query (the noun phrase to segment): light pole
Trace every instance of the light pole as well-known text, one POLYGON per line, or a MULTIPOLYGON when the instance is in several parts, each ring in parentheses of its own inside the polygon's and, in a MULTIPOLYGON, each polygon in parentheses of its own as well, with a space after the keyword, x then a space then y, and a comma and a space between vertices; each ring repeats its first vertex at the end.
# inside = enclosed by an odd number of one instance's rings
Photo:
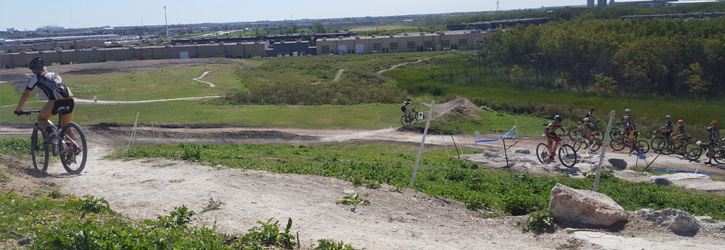
POLYGON ((168 39, 169 37, 168 22, 166 12, 166 6, 163 6, 164 10, 165 17, 166 29, 166 35, 168 39))

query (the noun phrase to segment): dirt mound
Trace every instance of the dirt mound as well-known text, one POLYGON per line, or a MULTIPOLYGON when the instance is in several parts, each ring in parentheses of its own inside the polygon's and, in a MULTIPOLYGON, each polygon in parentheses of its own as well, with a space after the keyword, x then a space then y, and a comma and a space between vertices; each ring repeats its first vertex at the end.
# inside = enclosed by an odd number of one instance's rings
POLYGON ((433 112, 433 121, 440 122, 446 122, 449 118, 457 116, 463 116, 469 118, 480 120, 483 119, 474 112, 481 111, 483 110, 474 104, 466 98, 458 98, 435 106, 433 112))

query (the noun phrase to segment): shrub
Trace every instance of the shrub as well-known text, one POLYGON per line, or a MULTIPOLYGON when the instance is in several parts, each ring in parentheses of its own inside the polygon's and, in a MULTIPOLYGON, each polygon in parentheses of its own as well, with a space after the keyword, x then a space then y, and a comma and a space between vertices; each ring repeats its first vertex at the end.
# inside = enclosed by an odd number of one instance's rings
POLYGON ((537 234, 544 232, 552 232, 556 229, 553 221, 552 212, 548 210, 541 210, 536 212, 529 215, 527 219, 527 226, 523 227, 523 232, 527 232, 531 231, 537 234))
POLYGON ((272 222, 273 218, 271 218, 266 222, 257 221, 261 226, 250 229, 250 233, 243 236, 241 240, 235 244, 232 245, 233 248, 242 248, 246 249, 249 248, 260 247, 260 245, 281 247, 285 249, 291 249, 299 245, 294 241, 295 237, 290 232, 292 224, 292 218, 288 219, 284 232, 280 232, 278 228, 278 221, 272 222))
POLYGON ((322 239, 318 240, 318 246, 314 249, 319 250, 354 250, 356 249, 349 244, 345 244, 345 243, 341 241, 340 242, 336 242, 333 240, 325 239, 322 239))
POLYGON ((169 216, 158 216, 158 224, 163 227, 170 228, 179 228, 184 227, 191 221, 191 217, 195 215, 196 213, 190 210, 184 205, 180 207, 175 207, 173 211, 171 211, 169 216))

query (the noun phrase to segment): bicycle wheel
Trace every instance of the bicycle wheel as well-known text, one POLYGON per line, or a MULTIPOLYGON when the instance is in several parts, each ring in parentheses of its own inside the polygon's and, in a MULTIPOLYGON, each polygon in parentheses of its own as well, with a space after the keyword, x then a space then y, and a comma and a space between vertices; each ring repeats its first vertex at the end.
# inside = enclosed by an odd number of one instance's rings
POLYGON ((700 158, 703 152, 703 148, 695 143, 691 142, 685 145, 685 156, 690 160, 696 160, 700 158))
POLYGON ((621 139, 612 139, 614 140, 610 141, 610 145, 614 152, 615 151, 620 151, 624 149, 626 145, 624 141, 621 139))
POLYGON ((580 138, 581 130, 577 127, 571 127, 568 132, 569 135, 568 135, 571 140, 578 140, 576 139, 580 138))
POLYGON ((548 145, 544 143, 540 143, 536 148, 536 153, 537 157, 540 162, 540 163, 545 164, 549 163, 549 149, 548 145))
POLYGON ((656 136, 658 137, 653 138, 650 143, 651 145, 652 150, 655 152, 660 153, 663 151, 666 146, 666 141, 664 137, 656 136))
POLYGON ((602 140, 601 140, 597 138, 593 138, 593 141, 591 142, 589 147, 590 151, 598 151, 601 147, 603 144, 602 140))
MULTIPOLYGON (((665 155, 673 154, 674 152, 674 142, 660 141, 657 147, 662 149, 658 152, 665 155)), ((654 149, 654 144, 653 147, 654 149)))
POLYGON ((644 140, 638 140, 637 142, 636 140, 636 145, 637 151, 643 154, 648 153, 650 149, 650 145, 644 140))
POLYGON ((713 158, 718 164, 722 164, 725 163, 725 149, 724 151, 721 147, 717 147, 717 148, 713 156, 713 158))
POLYGON ((409 119, 408 120, 406 115, 402 115, 401 118, 401 123, 403 126, 408 125, 412 122, 409 119))
POLYGON ((42 130, 36 125, 33 129, 31 137, 31 147, 30 151, 33 164, 34 168, 38 171, 42 173, 46 173, 48 167, 49 161, 50 152, 49 145, 43 142, 42 130))
POLYGON ((85 166, 87 158, 87 147, 85 135, 78 124, 71 122, 64 125, 61 130, 60 135, 61 142, 59 151, 61 160, 64 167, 69 174, 78 174, 82 172, 85 166))
POLYGON ((572 146, 574 149, 574 150, 578 151, 584 147, 586 147, 582 144, 586 144, 585 140, 582 138, 578 138, 572 145, 572 146))
POLYGON ((610 134, 610 138, 613 140, 611 141, 617 140, 621 138, 621 128, 615 126, 611 128, 610 134))
POLYGON ((564 166, 568 167, 572 167, 576 164, 577 158, 577 154, 573 147, 572 146, 567 144, 562 144, 559 150, 559 159, 564 166))

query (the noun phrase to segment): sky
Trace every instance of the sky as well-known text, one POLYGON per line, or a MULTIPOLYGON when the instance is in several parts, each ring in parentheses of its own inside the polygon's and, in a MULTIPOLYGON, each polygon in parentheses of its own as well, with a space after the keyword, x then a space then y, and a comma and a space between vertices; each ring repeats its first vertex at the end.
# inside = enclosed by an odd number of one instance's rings
MULTIPOLYGON (((316 19, 350 17, 381 16, 459 12, 487 11, 496 10, 496 0, 321 0, 257 0, 253 1, 243 0, 115 0, 0 0, 0 30, 4 31, 11 27, 20 30, 34 30, 40 26, 55 25, 67 28, 80 28, 110 26, 121 26, 161 25, 165 24, 164 15, 164 5, 169 24, 219 23, 276 20, 316 19)), ((500 0, 500 10, 535 8, 545 6, 557 6, 586 5, 586 0, 500 0)))

